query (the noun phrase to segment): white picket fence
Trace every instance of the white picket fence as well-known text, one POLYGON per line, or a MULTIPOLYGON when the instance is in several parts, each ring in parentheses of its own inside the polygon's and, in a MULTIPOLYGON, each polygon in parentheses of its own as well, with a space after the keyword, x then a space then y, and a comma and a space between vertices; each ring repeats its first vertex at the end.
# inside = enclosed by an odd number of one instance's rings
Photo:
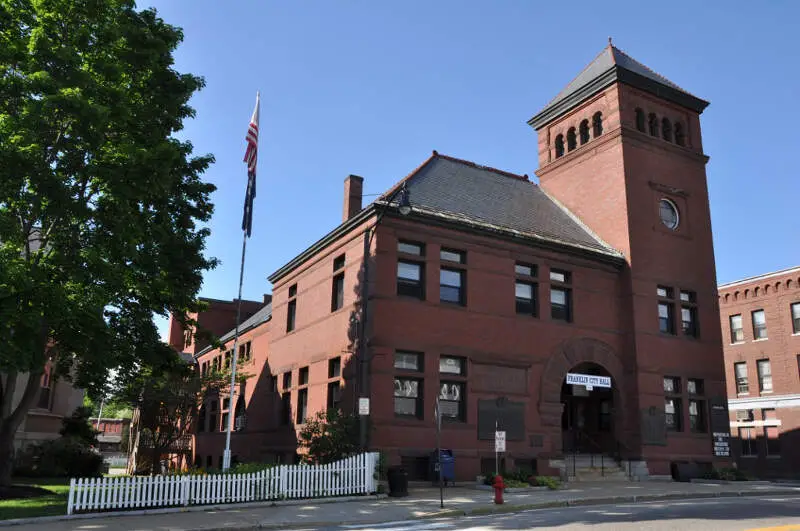
POLYGON ((378 453, 365 453, 326 465, 284 465, 251 474, 178 475, 89 478, 71 479, 67 514, 123 509, 140 509, 196 505, 219 504, 366 494, 377 492, 377 483, 374 476, 378 460, 378 453))

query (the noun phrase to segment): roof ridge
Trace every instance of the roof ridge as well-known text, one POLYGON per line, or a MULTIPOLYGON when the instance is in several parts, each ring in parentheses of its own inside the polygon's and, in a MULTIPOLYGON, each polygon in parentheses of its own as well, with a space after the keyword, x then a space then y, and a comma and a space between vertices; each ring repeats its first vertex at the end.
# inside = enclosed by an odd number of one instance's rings
MULTIPOLYGON (((577 73, 569 82, 565 84, 563 89, 558 92, 556 96, 549 101, 544 107, 545 109, 552 104, 560 99, 564 91, 574 82, 596 61, 600 58, 603 54, 608 52, 609 48, 613 48, 613 45, 607 45, 590 61, 577 73)), ((616 65, 613 53, 611 54, 612 60, 616 65)))
POLYGON ((391 197, 397 189, 401 187, 403 183, 404 183, 411 179, 414 175, 418 173, 438 155, 438 151, 433 150, 431 155, 424 161, 403 178, 390 188, 384 193, 377 198, 375 202, 383 200, 388 197, 391 197))
POLYGON ((462 159, 448 155, 440 154, 436 151, 433 151, 434 155, 451 161, 464 164, 479 169, 486 170, 505 176, 524 181, 529 181, 529 177, 526 173, 522 175, 488 166, 482 165, 475 162, 464 159, 462 159))
MULTIPOLYGON (((684 92, 693 96, 690 92, 668 78, 641 62, 635 59, 629 54, 623 50, 612 44, 611 43, 610 47, 625 56, 629 60, 637 64, 662 80, 663 84, 672 85, 684 92)), ((612 59, 615 65, 617 65, 616 58, 612 52, 612 59)))

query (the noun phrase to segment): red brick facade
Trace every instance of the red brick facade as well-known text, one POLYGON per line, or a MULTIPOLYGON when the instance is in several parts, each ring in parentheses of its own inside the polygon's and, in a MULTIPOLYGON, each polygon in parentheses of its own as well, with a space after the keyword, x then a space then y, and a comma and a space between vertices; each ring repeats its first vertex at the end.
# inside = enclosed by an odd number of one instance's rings
POLYGON ((723 333, 726 374, 732 436, 738 441, 734 448, 739 466, 757 475, 795 477, 800 473, 800 397, 800 266, 792 269, 781 271, 722 285, 719 290, 721 326, 723 333))
MULTIPOLYGON (((273 287, 271 322, 243 335, 256 354, 254 385, 247 384, 247 429, 233 435, 233 452, 239 459, 280 455, 289 460, 297 448, 295 435, 305 402, 306 417, 331 405, 329 395, 337 382, 345 389, 340 408, 354 410, 357 387, 358 325, 362 310, 364 241, 367 229, 375 230, 369 248, 367 352, 371 404, 369 446, 386 452, 390 463, 404 463, 414 476, 422 476, 435 442, 434 406, 438 395, 451 415, 443 424, 442 447, 454 450, 457 479, 468 479, 493 466, 492 419, 503 417, 508 435, 506 466, 535 467, 539 473, 556 473, 565 452, 578 449, 634 461, 639 472, 665 476, 674 461, 714 462, 710 432, 710 401, 725 402, 725 382, 705 163, 700 134, 699 108, 667 101, 633 82, 611 81, 573 106, 537 122, 541 190, 579 225, 597 237, 607 251, 562 241, 545 232, 532 239, 464 217, 446 217, 416 207, 405 217, 394 208, 371 205, 358 212, 360 179, 346 181, 344 223, 270 277, 273 287), (588 391, 564 384, 567 372, 589 373, 611 377, 612 389, 588 391), (681 138, 641 131, 636 109, 680 127, 681 138), (409 296, 398 283, 398 268, 405 264, 421 272, 420 297, 409 296), (458 303, 441 302, 453 288, 439 286, 443 269, 461 279, 458 303), (679 221, 673 231, 659 218, 662 199, 677 207, 679 221), (515 298, 516 282, 535 287, 534 311, 515 298), (557 154, 555 141, 577 131, 581 137, 557 154), (289 396, 291 423, 281 427, 281 397, 289 396), (337 302, 337 281, 343 273, 344 299, 337 302), (681 317, 684 309, 691 318, 684 334, 681 317), (532 267, 531 274, 519 274, 516 265, 532 267), (672 319, 659 320, 659 304, 672 319), (342 375, 331 372, 339 361, 342 375), (585 438, 572 440, 579 430, 585 438)), ((407 178, 408 184, 438 160, 485 172, 488 178, 537 186, 518 176, 435 154, 407 178)), ((197 462, 218 464, 224 433, 197 434, 197 462)), ((201 363, 220 352, 203 353, 201 363)))

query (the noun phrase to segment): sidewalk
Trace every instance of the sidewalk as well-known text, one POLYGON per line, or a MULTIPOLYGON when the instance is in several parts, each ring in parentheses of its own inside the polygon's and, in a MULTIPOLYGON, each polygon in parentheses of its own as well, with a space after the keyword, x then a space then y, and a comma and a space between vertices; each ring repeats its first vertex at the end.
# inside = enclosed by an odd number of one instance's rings
POLYGON ((83 518, 55 521, 37 521, 9 527, 9 531, 69 531, 90 529, 94 531, 194 531, 218 529, 283 529, 293 527, 309 528, 347 524, 363 524, 470 514, 483 514, 541 507, 639 502, 681 498, 690 499, 729 496, 800 495, 800 486, 788 486, 776 484, 726 484, 680 483, 661 481, 640 482, 596 483, 577 483, 564 490, 529 493, 507 494, 503 507, 492 504, 493 493, 464 487, 449 488, 445 490, 445 510, 439 508, 439 490, 434 488, 413 489, 409 497, 398 499, 379 499, 369 497, 349 502, 335 501, 327 503, 312 501, 296 503, 292 505, 213 508, 172 513, 127 515, 119 516, 104 515, 89 519, 83 518))

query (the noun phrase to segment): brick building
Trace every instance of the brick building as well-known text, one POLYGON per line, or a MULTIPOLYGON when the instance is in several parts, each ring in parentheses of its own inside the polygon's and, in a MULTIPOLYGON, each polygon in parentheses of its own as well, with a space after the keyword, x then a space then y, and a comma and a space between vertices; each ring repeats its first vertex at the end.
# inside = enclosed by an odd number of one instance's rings
POLYGON ((733 448, 739 467, 760 476, 782 476, 797 477, 800 473, 800 353, 800 266, 725 284, 719 287, 721 326, 723 331, 726 372, 729 402, 731 432, 736 443, 733 448))
MULTIPOLYGON (((434 408, 438 398, 442 415, 442 446, 454 450, 458 479, 494 469, 493 437, 496 426, 507 432, 506 466, 535 468, 541 473, 555 473, 574 452, 602 454, 626 462, 636 474, 668 475, 672 461, 713 462, 711 431, 728 430, 722 346, 707 186, 699 116, 707 104, 609 44, 570 84, 528 122, 538 134, 539 181, 436 152, 379 199, 362 208, 362 177, 346 178, 342 223, 272 275, 273 298, 266 324, 249 328, 242 340, 250 343, 256 372, 244 395, 247 428, 233 435, 232 453, 291 457, 296 451, 295 431, 312 414, 329 406, 355 411, 356 396, 370 397, 368 445, 387 452, 390 463, 404 463, 412 478, 425 476, 435 441, 434 408), (598 386, 566 385, 567 373, 600 377, 598 386)), ((224 434, 198 434, 198 458, 215 464, 223 447, 200 453, 200 438, 224 434)), ((212 356, 224 362, 224 349, 199 354, 200 363, 212 356)), ((214 405, 215 423, 222 406, 214 405)))

